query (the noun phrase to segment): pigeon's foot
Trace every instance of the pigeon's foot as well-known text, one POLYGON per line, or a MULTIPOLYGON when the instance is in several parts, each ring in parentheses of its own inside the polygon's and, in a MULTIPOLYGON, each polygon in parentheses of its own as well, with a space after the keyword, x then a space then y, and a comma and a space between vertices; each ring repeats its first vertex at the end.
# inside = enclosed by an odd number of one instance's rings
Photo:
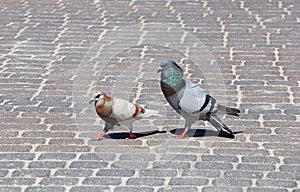
POLYGON ((181 134, 176 136, 175 138, 180 139, 187 137, 188 135, 187 136, 187 131, 186 130, 181 134))
POLYGON ((129 137, 126 137, 126 139, 135 139, 136 137, 137 136, 130 131, 129 137))
POLYGON ((90 137, 93 139, 98 139, 101 140, 106 138, 104 137, 106 133, 101 133, 97 135, 90 137))

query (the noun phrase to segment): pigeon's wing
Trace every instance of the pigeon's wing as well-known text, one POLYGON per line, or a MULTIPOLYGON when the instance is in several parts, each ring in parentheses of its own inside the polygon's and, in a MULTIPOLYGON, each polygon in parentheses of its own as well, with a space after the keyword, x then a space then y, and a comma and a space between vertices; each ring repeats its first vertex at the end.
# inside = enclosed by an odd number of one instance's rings
POLYGON ((180 99, 179 106, 181 109, 182 110, 189 114, 194 114, 192 113, 200 112, 206 107, 208 100, 207 96, 209 95, 201 88, 201 87, 196 84, 192 83, 189 79, 186 79, 186 86, 183 93, 182 97, 180 99))
POLYGON ((112 106, 112 116, 117 120, 120 122, 120 121, 124 121, 129 120, 135 117, 137 109, 136 105, 131 103, 127 101, 122 99, 114 98, 112 106))

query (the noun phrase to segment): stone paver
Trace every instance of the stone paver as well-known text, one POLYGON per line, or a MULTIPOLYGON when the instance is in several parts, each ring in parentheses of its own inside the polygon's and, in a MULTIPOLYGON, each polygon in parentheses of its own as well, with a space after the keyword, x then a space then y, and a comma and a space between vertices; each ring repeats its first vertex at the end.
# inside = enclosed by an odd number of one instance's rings
POLYGON ((138 190, 147 192, 196 191, 297 192, 300 187, 300 117, 299 113, 300 89, 300 4, 298 0, 254 0, 248 1, 232 0, 194 1, 190 0, 150 1, 106 1, 98 0, 76 1, 68 0, 50 1, 22 0, 0 1, 0 120, 0 191, 30 192, 35 191, 68 191, 72 192, 87 191, 112 191, 121 192, 138 190), (188 77, 199 84, 222 103, 241 109, 240 118, 225 116, 221 117, 236 134, 234 138, 219 134, 211 125, 201 122, 194 123, 187 139, 176 140, 172 137, 182 131, 185 122, 168 106, 160 90, 157 71, 160 60, 170 58, 182 65, 188 77), (126 141, 127 128, 115 128, 103 141, 91 140, 90 136, 98 133, 103 123, 97 116, 92 105, 88 104, 95 89, 101 89, 110 94, 159 110, 162 117, 146 119, 134 123, 134 130, 139 138, 126 141))

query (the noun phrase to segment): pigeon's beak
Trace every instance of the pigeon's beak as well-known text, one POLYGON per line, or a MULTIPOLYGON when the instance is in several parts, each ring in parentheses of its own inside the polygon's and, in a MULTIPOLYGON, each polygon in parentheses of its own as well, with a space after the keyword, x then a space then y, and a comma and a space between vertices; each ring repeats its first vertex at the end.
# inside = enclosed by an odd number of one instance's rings
POLYGON ((89 104, 93 103, 95 100, 96 99, 91 99, 93 100, 89 101, 89 104))
POLYGON ((160 68, 157 70, 157 74, 158 73, 162 72, 162 68, 160 68))

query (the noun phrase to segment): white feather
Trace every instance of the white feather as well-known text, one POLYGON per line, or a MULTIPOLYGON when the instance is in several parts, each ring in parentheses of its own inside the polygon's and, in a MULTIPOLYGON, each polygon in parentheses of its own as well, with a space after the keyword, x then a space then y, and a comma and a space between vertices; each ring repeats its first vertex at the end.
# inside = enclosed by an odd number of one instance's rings
POLYGON ((162 115, 158 113, 160 112, 157 110, 149 109, 145 109, 145 113, 141 114, 140 116, 141 118, 156 117, 162 117, 162 115))
POLYGON ((112 108, 113 112, 113 116, 119 121, 122 121, 130 119, 135 112, 136 108, 135 105, 125 100, 117 98, 114 98, 113 101, 112 108))

